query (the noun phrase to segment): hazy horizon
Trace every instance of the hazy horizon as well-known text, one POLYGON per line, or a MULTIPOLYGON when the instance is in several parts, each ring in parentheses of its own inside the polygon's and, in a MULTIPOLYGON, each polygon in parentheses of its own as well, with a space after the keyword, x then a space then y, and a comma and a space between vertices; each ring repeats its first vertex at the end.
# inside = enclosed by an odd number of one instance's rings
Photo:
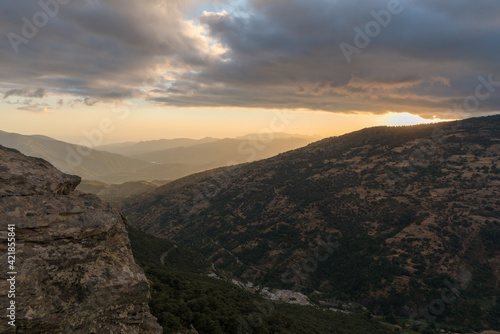
MULTIPOLYGON (((123 126, 111 124, 117 128, 109 133, 103 133, 103 139, 101 144, 96 146, 115 144, 129 142, 134 142, 151 141, 165 139, 176 139, 180 138, 199 139, 210 137, 219 139, 240 137, 251 134, 266 133, 283 133, 301 136, 325 138, 336 136, 359 130, 367 127, 378 126, 395 126, 425 124, 451 120, 431 119, 424 119, 418 116, 405 113, 398 114, 394 113, 376 116, 374 115, 368 116, 342 115, 323 113, 321 119, 329 118, 332 122, 336 121, 334 128, 329 131, 321 132, 312 130, 309 132, 304 130, 301 126, 305 116, 303 114, 287 111, 287 115, 292 115, 284 131, 273 131, 264 121, 261 126, 249 127, 247 131, 238 128, 230 127, 225 131, 210 129, 203 134, 198 135, 192 131, 175 131, 178 135, 166 132, 165 135, 158 134, 153 136, 149 133, 152 131, 145 130, 133 135, 126 136, 120 134, 129 133, 130 129, 123 126)), ((37 135, 47 136, 65 142, 76 144, 87 139, 86 134, 99 130, 99 120, 96 127, 75 131, 75 135, 66 135, 55 129, 46 128, 42 131, 36 129, 39 125, 27 126, 24 124, 20 126, 6 126, 3 124, 0 131, 30 136, 37 135)), ((282 111, 267 111, 270 120, 277 118, 282 111)), ((107 116, 102 119, 108 119, 107 116)))
POLYGON ((6 312, 0 332, 99 333, 305 334, 470 333, 500 329, 500 4, 497 0, 51 0, 0 0, 0 203, 2 247, 6 254, 3 264, 0 303, 6 312))
POLYGON ((235 137, 269 128, 274 131, 329 137, 376 125, 407 125, 438 120, 460 119, 500 112, 500 98, 497 94, 500 50, 492 41, 499 33, 497 17, 488 2, 465 5, 448 0, 439 4, 429 1, 413 2, 405 0, 346 2, 319 0, 310 1, 210 0, 151 1, 146 5, 127 0, 64 2, 46 1, 0 2, 3 38, 0 43, 0 117, 5 131, 27 134, 41 134, 71 142, 80 142, 87 132, 107 128, 102 144, 172 138, 235 137), (276 121, 276 113, 286 114, 285 121, 282 116, 276 121))

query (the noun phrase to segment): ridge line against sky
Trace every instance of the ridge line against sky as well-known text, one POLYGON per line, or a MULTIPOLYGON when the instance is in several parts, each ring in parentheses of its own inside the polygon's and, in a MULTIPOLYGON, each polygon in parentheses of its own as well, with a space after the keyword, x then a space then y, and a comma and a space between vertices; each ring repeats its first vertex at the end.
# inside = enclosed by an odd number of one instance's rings
MULTIPOLYGON (((116 129, 108 136, 108 141, 182 137, 236 136, 254 132, 266 127, 276 110, 289 110, 297 117, 285 131, 306 134, 335 135, 371 125, 392 124, 386 113, 410 113, 428 119, 453 119, 496 113, 500 110, 500 44, 500 6, 493 0, 464 1, 398 0, 347 1, 343 0, 239 0, 235 1, 151 0, 140 2, 129 0, 39 0, 35 1, 4 1, 0 3, 0 113, 4 131, 45 134, 65 138, 79 138, 83 130, 98 127, 103 118, 112 118, 116 129), (126 118, 120 118, 125 107, 128 112, 126 118)), ((410 125, 422 119, 406 117, 410 125)))

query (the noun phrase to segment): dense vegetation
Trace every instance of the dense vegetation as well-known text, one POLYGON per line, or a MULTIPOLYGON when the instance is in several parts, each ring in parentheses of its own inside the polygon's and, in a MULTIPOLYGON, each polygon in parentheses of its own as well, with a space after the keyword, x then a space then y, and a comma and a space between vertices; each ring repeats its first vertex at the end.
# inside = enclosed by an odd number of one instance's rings
POLYGON ((135 259, 144 269, 148 278, 152 283, 152 291, 151 310, 164 328, 164 333, 176 333, 181 330, 193 327, 201 334, 221 334, 225 333, 244 334, 257 333, 292 334, 373 333, 389 333, 394 332, 393 326, 378 321, 365 314, 344 314, 312 307, 292 305, 268 301, 253 293, 245 291, 231 283, 206 276, 209 267, 201 255, 179 247, 176 254, 170 253, 164 259, 165 266, 161 265, 160 257, 174 246, 171 242, 148 235, 128 225, 129 234, 135 259))
POLYGON ((377 316, 424 320, 429 326, 462 325, 470 329, 500 329, 499 280, 500 234, 500 179, 498 166, 500 162, 500 115, 457 122, 409 127, 378 127, 324 140, 270 159, 243 165, 227 170, 216 170, 175 181, 148 194, 126 201, 122 208, 131 224, 161 236, 168 237, 183 246, 198 251, 214 263, 217 269, 230 276, 262 285, 299 290, 317 301, 332 299, 361 304, 377 316), (340 246, 319 261, 315 252, 328 237, 340 246), (460 285, 460 294, 451 302, 445 297, 450 285, 460 285), (282 279, 291 270, 297 273, 288 279, 282 279), (432 305, 434 312, 429 317, 425 313, 432 305))

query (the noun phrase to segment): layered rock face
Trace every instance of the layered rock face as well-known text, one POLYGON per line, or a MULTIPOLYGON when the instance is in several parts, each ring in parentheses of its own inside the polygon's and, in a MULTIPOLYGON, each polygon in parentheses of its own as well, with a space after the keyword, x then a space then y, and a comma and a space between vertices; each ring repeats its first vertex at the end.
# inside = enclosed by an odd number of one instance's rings
POLYGON ((123 219, 119 213, 93 195, 84 194, 73 191, 80 182, 79 177, 64 174, 43 160, 24 156, 17 151, 0 146, 0 251, 2 255, 0 265, 0 304, 3 310, 0 325, 0 333, 162 333, 162 329, 150 313, 148 305, 149 284, 141 268, 135 264, 123 219), (8 263, 7 253, 14 249, 8 249, 8 226, 15 232, 15 263, 8 263), (4 315, 14 313, 6 309, 15 300, 15 327, 9 325, 10 319, 4 315), (7 279, 15 277, 15 297, 8 293, 14 286, 7 279), (13 271, 18 274, 7 274, 13 271))

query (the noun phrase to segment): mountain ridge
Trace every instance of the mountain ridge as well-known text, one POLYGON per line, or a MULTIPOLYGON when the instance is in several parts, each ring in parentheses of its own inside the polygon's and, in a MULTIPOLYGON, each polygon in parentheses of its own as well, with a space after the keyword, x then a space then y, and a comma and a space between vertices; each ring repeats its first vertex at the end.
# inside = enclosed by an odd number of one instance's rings
MULTIPOLYGON (((0 145, 18 149, 24 154, 45 159, 64 172, 78 175, 87 180, 93 180, 116 184, 132 181, 144 180, 148 181, 159 180, 172 180, 198 172, 249 160, 253 160, 307 144, 307 139, 278 139, 265 142, 253 139, 235 139, 217 140, 213 138, 207 138, 200 140, 186 139, 192 147, 178 147, 167 150, 155 151, 158 145, 163 145, 165 140, 150 142, 144 142, 145 148, 141 148, 141 144, 133 143, 134 150, 143 150, 154 149, 149 153, 144 153, 136 158, 99 150, 101 147, 90 148, 63 142, 49 137, 39 135, 29 136, 0 131, 0 145)), ((175 146, 187 141, 183 139, 165 141, 175 146)))
MULTIPOLYGON (((499 305, 496 301, 500 276, 500 248, 495 233, 500 233, 500 204, 497 200, 499 192, 500 115, 459 121, 407 127, 375 127, 328 139, 260 161, 204 172, 174 181, 151 192, 123 202, 122 209, 132 224, 158 236, 162 236, 199 251, 216 263, 217 267, 239 278, 286 288, 295 286, 309 294, 320 293, 326 296, 358 301, 375 311, 385 314, 393 312, 401 316, 433 294, 439 294, 445 283, 457 280, 468 287, 467 293, 488 301, 487 307, 478 307, 484 316, 464 318, 479 329, 481 321, 498 327, 499 305), (317 238, 324 239, 329 236, 340 243, 340 248, 323 263, 316 263, 314 275, 301 270, 287 281, 282 278, 293 268, 301 268, 301 264, 314 250, 317 238)), ((466 308, 472 313, 473 306, 461 300, 447 310, 447 316, 457 320, 466 308)))
POLYGON ((303 146, 310 142, 305 139, 292 137, 284 139, 274 139, 267 142, 261 142, 257 139, 237 139, 227 138, 208 143, 194 145, 189 147, 179 147, 165 150, 161 150, 139 155, 134 155, 131 157, 147 161, 153 161, 157 163, 171 163, 175 162, 189 165, 194 164, 218 163, 223 166, 230 162, 234 164, 261 159, 273 156, 281 152, 303 146))
POLYGON ((127 156, 131 156, 139 154, 144 154, 156 151, 179 147, 187 147, 199 144, 211 142, 219 140, 215 138, 207 137, 197 140, 196 139, 184 138, 164 139, 135 142, 129 142, 97 146, 96 149, 99 150, 121 154, 127 156))
POLYGON ((120 173, 130 173, 142 169, 152 168, 155 164, 126 157, 113 153, 102 152, 87 148, 82 146, 71 144, 48 137, 39 135, 32 136, 28 136, 0 131, 0 144, 16 149, 27 155, 37 157, 49 161, 60 170, 67 173, 76 174, 88 179, 106 177, 106 175, 120 173))

